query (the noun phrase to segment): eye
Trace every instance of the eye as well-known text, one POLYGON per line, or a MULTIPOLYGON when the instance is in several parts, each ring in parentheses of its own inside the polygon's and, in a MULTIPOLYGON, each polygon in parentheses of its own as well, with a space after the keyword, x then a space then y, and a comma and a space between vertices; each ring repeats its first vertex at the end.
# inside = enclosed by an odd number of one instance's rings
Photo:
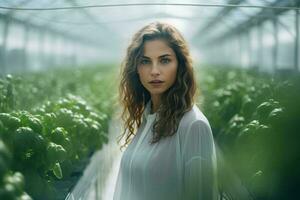
POLYGON ((149 64, 151 62, 148 60, 144 60, 146 59, 140 61, 141 66, 142 65, 149 64))
POLYGON ((164 58, 160 61, 164 64, 168 64, 171 60, 167 58, 164 58))

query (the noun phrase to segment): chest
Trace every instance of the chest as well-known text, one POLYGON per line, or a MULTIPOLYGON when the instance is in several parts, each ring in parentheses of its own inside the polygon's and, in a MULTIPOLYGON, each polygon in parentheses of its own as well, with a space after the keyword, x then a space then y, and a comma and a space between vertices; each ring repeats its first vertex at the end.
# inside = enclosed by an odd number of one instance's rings
POLYGON ((122 157, 121 165, 128 175, 134 176, 138 179, 139 178, 144 179, 144 181, 154 182, 158 185, 164 184, 171 183, 177 180, 180 175, 181 167, 180 148, 178 145, 178 141, 179 139, 177 134, 172 136, 160 139, 157 143, 149 144, 153 134, 150 127, 145 126, 145 127, 136 138, 133 138, 133 140, 129 145, 122 157))

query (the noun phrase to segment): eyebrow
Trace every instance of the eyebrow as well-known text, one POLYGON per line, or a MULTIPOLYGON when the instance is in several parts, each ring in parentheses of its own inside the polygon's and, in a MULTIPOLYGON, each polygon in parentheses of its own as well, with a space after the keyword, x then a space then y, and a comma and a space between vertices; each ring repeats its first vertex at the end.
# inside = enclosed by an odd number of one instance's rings
MULTIPOLYGON (((166 54, 159 56, 159 58, 170 56, 172 55, 169 54, 166 54)), ((144 58, 151 59, 149 57, 143 55, 142 58, 144 58)))

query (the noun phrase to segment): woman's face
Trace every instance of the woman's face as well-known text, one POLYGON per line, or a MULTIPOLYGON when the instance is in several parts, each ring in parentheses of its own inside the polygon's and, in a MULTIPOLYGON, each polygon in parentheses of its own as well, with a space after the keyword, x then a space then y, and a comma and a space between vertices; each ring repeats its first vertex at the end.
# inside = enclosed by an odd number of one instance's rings
POLYGON ((151 41, 146 41, 144 45, 144 54, 142 57, 140 62, 137 67, 138 72, 140 80, 143 86, 148 90, 152 97, 156 96, 160 96, 167 90, 172 86, 175 81, 177 72, 178 62, 175 53, 172 48, 170 48, 164 40, 160 39, 156 39, 151 41), (151 81, 159 81, 159 83, 154 83, 151 81))

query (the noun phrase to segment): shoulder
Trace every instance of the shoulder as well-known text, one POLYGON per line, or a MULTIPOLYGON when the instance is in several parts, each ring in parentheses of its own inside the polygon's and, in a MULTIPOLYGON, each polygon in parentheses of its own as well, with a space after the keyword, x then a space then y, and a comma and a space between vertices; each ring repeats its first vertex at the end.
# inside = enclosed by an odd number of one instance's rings
POLYGON ((208 120, 206 117, 200 109, 195 103, 190 110, 191 111, 186 112, 183 116, 181 120, 179 125, 179 129, 183 130, 187 130, 194 125, 198 124, 203 124, 204 126, 208 126, 210 129, 210 125, 208 120))
POLYGON ((193 105, 192 109, 189 111, 185 113, 180 122, 178 129, 178 135, 180 143, 180 144, 183 148, 187 148, 189 147, 185 144, 190 144, 193 146, 198 146, 199 142, 203 140, 204 141, 213 141, 213 136, 211 127, 209 121, 197 105, 193 105))

